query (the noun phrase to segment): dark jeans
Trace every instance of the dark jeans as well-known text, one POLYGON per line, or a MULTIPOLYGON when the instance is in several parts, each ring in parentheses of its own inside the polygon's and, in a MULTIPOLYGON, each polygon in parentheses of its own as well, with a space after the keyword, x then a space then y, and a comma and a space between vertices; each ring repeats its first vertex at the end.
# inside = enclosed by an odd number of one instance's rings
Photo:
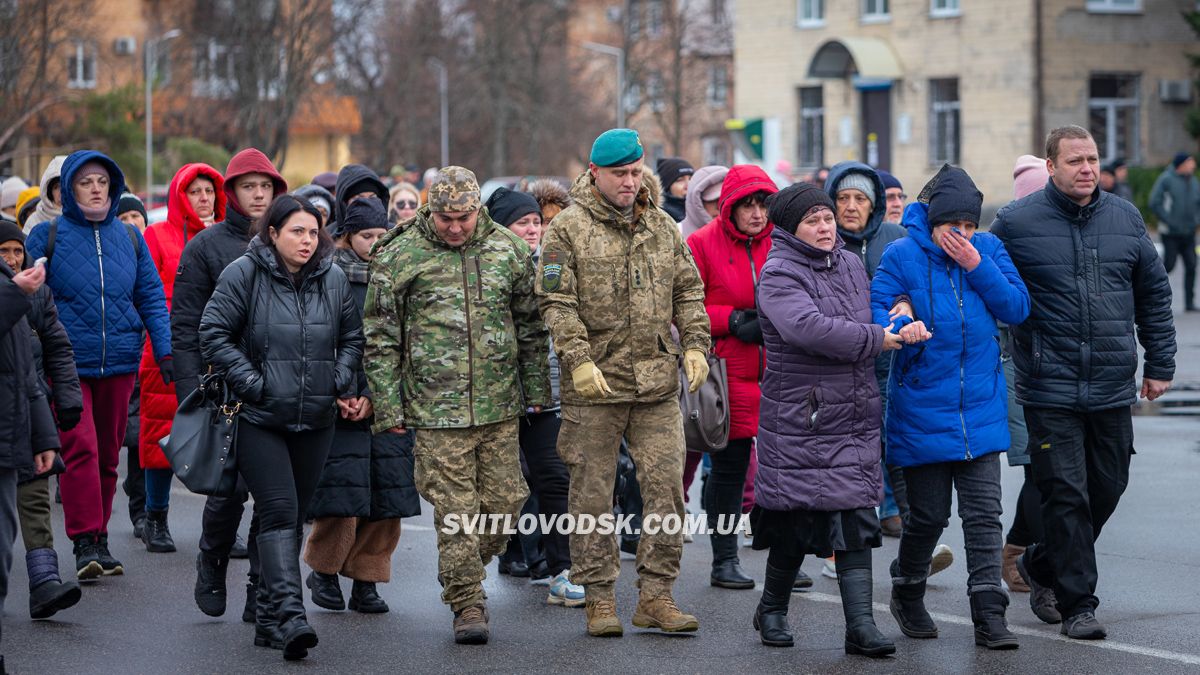
POLYGON ((949 524, 953 491, 957 493, 959 517, 962 521, 968 571, 968 594, 984 591, 1001 591, 1001 556, 1003 529, 1000 518, 1002 512, 999 453, 992 453, 970 461, 946 462, 903 468, 908 489, 909 515, 900 542, 897 564, 893 566, 893 582, 899 584, 919 582, 928 576, 932 555, 943 531, 949 524))
POLYGON ((258 426, 243 420, 239 425, 237 456, 238 468, 255 502, 261 533, 300 528, 319 480, 332 443, 335 427, 331 425, 322 429, 298 432, 279 431, 258 426))
MULTIPOLYGON (((730 439, 725 449, 710 454, 712 467, 705 489, 703 500, 707 510, 707 527, 714 529, 718 528, 720 516, 725 516, 726 528, 732 527, 728 523, 736 523, 742 512, 743 494, 752 446, 752 438, 730 439)), ((718 537, 737 537, 736 532, 725 535, 715 534, 710 537, 714 547, 714 564, 725 561, 717 559, 716 541, 718 537)), ((732 551, 735 560, 738 554, 735 546, 732 551)))
POLYGON ((1044 539, 1041 515, 1040 496, 1035 482, 1032 476, 1032 467, 1024 464, 1024 480, 1018 497, 1013 524, 1006 538, 1006 543, 1018 547, 1027 547, 1044 539))
MULTIPOLYGON (((522 419, 519 426, 519 442, 523 458, 528 469, 527 478, 532 494, 536 497, 537 513, 549 517, 568 513, 569 471, 557 451, 557 441, 561 420, 557 411, 529 414, 522 419)), ((542 534, 541 541, 549 572, 553 576, 571 567, 568 535, 558 532, 557 528, 553 533, 542 534)))
POLYGON ((1177 257, 1181 258, 1184 266, 1184 276, 1183 287, 1186 307, 1194 307, 1194 290, 1197 264, 1196 245, 1196 238, 1194 234, 1180 235, 1164 234, 1162 237, 1164 266, 1168 275, 1173 270, 1177 257))
POLYGON ((899 515, 903 522, 907 520, 910 507, 907 494, 907 487, 904 476, 902 467, 891 465, 885 462, 884 466, 891 489, 893 499, 899 511, 899 515))
POLYGON ((1095 542, 1127 486, 1133 446, 1131 407, 1124 407, 1092 412, 1077 412, 1063 409, 1037 408, 1026 406, 1025 417, 1029 431, 1033 477, 1040 493, 1044 536, 1042 542, 1027 549, 1025 556, 1030 573, 1037 582, 1055 589, 1059 610, 1064 618, 1095 610, 1100 602, 1094 594, 1098 578, 1095 554, 1095 542))

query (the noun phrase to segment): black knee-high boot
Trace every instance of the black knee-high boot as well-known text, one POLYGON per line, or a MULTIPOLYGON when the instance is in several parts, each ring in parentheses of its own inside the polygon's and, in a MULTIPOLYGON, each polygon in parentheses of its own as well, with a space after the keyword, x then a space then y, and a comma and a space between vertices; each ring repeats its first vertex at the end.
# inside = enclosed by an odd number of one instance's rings
POLYGON ((285 659, 292 660, 304 658, 309 650, 317 645, 317 634, 307 622, 302 595, 296 530, 290 528, 260 533, 257 538, 260 567, 259 585, 265 585, 278 620, 278 629, 285 659))
POLYGON ((756 610, 753 622, 754 628, 759 631, 762 644, 774 647, 792 647, 794 643, 787 620, 787 616, 792 589, 798 568, 782 569, 767 563, 762 596, 756 610))

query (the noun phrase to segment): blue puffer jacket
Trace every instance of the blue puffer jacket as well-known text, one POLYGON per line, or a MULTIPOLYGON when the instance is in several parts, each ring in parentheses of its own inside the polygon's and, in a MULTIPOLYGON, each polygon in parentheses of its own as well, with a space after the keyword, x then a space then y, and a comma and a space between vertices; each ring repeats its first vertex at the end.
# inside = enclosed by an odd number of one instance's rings
MULTIPOLYGON (((53 255, 47 269, 47 283, 52 290, 61 320, 73 345, 78 373, 81 377, 98 378, 137 372, 141 354, 143 327, 149 332, 156 362, 171 354, 171 339, 169 319, 162 283, 146 244, 139 232, 136 238, 140 251, 134 251, 127 226, 116 218, 119 197, 124 190, 124 176, 114 161, 98 151, 73 152, 63 164, 61 175, 62 216, 58 216, 53 255), (76 202, 71 185, 78 169, 90 161, 101 162, 109 171, 111 207, 102 222, 88 222, 76 202)), ((34 228, 25 244, 30 256, 35 259, 45 255, 51 222, 44 222, 34 228)))
MULTIPOLYGON (((923 344, 907 345, 896 354, 889 379, 886 436, 889 464, 907 466, 967 460, 1008 449, 1007 399, 996 320, 1019 325, 1030 312, 1029 293, 999 239, 987 233, 976 233, 971 240, 982 260, 973 272, 966 272, 933 243, 925 204, 915 203, 907 207, 903 220, 910 237, 893 242, 884 254, 872 282, 871 300, 874 320, 885 327, 895 298, 902 294, 910 296, 916 318, 924 321, 933 337, 923 344)), ((896 332, 908 320, 897 321, 896 332)))

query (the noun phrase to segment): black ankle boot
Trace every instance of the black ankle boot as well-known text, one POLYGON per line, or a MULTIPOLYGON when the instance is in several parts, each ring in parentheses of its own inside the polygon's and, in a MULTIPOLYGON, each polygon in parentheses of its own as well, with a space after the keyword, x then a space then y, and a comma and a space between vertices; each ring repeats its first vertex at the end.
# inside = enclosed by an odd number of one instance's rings
POLYGON ((198 554, 196 566, 197 570, 197 577, 194 590, 194 598, 197 606, 204 614, 214 617, 222 616, 226 609, 226 575, 228 560, 206 552, 202 551, 198 554))
POLYGON ((333 611, 340 611, 346 609, 346 605, 342 592, 338 575, 327 575, 313 570, 306 579, 305 584, 311 591, 312 601, 318 606, 333 611))
POLYGON ((1001 591, 982 591, 970 595, 971 612, 974 625, 975 644, 992 649, 1015 649, 1019 647, 1017 637, 1007 627, 1005 616, 1008 599, 1001 591))
POLYGON ((845 570, 839 569, 838 579, 846 625, 844 651, 849 654, 877 657, 889 655, 895 652, 895 644, 881 633, 875 625, 872 612, 872 571, 868 569, 855 569, 845 570))
POLYGON ((318 641, 316 632, 307 622, 302 595, 297 537, 295 529, 282 529, 265 532, 258 535, 257 540, 260 563, 259 585, 265 585, 271 602, 274 606, 279 627, 279 633, 285 660, 297 660, 307 656, 308 650, 316 646, 318 641))
POLYGON ((710 537, 713 553, 713 559, 710 583, 713 586, 732 589, 753 589, 755 585, 754 580, 746 575, 741 569, 737 553, 737 534, 722 535, 714 533, 710 537))
POLYGON ((889 605, 891 613, 902 631, 906 636, 917 639, 930 639, 938 637, 938 628, 924 606, 923 600, 926 589, 926 579, 917 583, 905 584, 893 583, 891 598, 889 605))
POLYGON ((358 581, 353 582, 351 595, 348 603, 349 609, 362 613, 385 613, 389 611, 389 606, 378 594, 375 583, 358 581))
POLYGON ((154 552, 158 553, 173 552, 177 550, 168 526, 168 510, 146 512, 146 520, 143 526, 142 538, 148 552, 154 552))
POLYGON ((792 647, 794 642, 787 620, 788 609, 796 571, 779 569, 768 563, 766 567, 766 573, 762 595, 754 616, 753 627, 759 631, 762 644, 774 647, 792 647))

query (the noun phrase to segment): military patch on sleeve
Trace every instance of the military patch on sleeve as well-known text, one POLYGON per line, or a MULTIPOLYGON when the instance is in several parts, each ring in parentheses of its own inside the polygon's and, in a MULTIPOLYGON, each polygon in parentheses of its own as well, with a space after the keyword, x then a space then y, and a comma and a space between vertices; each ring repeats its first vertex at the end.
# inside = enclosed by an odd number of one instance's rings
POLYGON ((560 251, 554 250, 548 250, 542 252, 542 274, 543 278, 542 283, 543 290, 547 292, 555 292, 560 288, 561 284, 562 265, 561 262, 562 255, 560 251))

